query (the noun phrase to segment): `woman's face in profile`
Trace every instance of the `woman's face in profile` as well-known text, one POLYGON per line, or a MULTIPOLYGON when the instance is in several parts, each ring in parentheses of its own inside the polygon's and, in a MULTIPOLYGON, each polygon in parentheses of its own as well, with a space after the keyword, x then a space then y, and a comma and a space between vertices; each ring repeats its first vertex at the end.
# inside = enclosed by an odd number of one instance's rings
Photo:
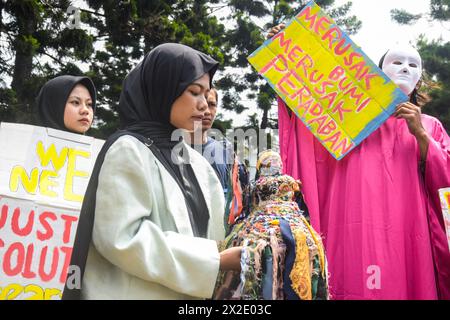
POLYGON ((67 129, 73 132, 83 134, 88 131, 92 124, 93 118, 93 109, 92 104, 93 104, 91 96, 88 90, 85 86, 79 84, 74 87, 71 93, 70 93, 65 106, 64 115, 64 124, 67 129))
POLYGON ((174 127, 187 130, 191 132, 195 129, 202 129, 202 121, 208 108, 208 104, 207 100, 210 89, 210 77, 208 73, 205 73, 202 77, 196 80, 188 86, 184 92, 176 99, 172 106, 170 116, 170 122, 174 127))
POLYGON ((205 113, 205 115, 202 122, 202 130, 205 131, 211 129, 213 123, 215 119, 217 111, 217 93, 215 89, 211 89, 208 96, 207 100, 208 104, 208 107, 205 113))

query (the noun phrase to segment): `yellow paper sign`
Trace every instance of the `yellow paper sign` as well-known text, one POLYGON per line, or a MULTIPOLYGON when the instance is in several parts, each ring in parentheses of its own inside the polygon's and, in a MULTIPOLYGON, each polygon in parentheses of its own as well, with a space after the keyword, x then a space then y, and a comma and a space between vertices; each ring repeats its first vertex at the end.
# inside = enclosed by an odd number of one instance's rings
POLYGON ((266 42, 249 56, 248 60, 269 83, 276 92, 337 160, 341 159, 382 124, 395 110, 396 105, 409 99, 408 98, 319 7, 311 0, 287 25, 285 29, 266 42))

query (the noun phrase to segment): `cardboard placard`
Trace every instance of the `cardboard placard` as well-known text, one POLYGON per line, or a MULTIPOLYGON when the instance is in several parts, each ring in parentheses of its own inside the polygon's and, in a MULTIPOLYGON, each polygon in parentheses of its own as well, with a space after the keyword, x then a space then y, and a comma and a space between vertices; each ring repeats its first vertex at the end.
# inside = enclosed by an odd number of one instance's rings
POLYGON ((83 197, 98 153, 104 141, 81 135, 35 126, 7 123, 0 123, 0 299, 60 299, 66 278, 83 197))
POLYGON ((397 105, 409 99, 362 51, 312 0, 287 24, 286 28, 267 41, 247 59, 268 82, 276 92, 336 159, 340 160, 382 124, 394 112, 397 105))

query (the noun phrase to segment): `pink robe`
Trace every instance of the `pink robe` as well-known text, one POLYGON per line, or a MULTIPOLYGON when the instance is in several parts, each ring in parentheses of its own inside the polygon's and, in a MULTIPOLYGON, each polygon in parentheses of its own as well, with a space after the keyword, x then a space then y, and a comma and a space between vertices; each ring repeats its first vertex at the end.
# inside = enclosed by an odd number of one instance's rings
POLYGON ((426 160, 424 175, 419 171, 420 153, 415 137, 410 134, 405 120, 391 117, 377 130, 340 161, 335 160, 294 114, 290 117, 284 104, 279 98, 279 123, 280 147, 285 173, 302 180, 305 200, 309 209, 313 227, 322 234, 327 254, 330 276, 330 293, 334 299, 450 299, 450 255, 438 193, 439 188, 450 187, 450 139, 439 120, 426 115, 422 115, 422 122, 431 139, 426 160))

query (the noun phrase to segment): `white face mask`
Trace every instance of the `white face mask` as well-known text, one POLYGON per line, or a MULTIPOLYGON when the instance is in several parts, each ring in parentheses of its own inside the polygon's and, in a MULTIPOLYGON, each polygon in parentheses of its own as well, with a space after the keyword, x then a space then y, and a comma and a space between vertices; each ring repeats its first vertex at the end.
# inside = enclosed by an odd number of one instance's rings
POLYGON ((405 94, 410 95, 416 86, 422 74, 422 62, 419 53, 413 47, 406 47, 400 48, 400 47, 389 50, 386 55, 383 62, 382 69, 386 74, 405 94))

